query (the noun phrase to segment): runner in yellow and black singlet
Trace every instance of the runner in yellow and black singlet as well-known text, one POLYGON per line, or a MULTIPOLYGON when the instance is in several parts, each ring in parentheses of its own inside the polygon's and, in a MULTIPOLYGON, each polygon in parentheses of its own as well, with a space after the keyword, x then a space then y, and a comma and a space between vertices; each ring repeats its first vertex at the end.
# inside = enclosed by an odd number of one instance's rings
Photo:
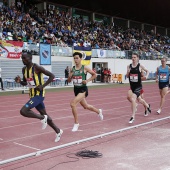
POLYGON ((41 120, 42 125, 42 129, 44 129, 47 127, 47 123, 56 133, 55 140, 55 142, 58 142, 60 140, 61 134, 64 132, 56 126, 53 122, 50 116, 48 115, 47 114, 44 103, 45 89, 44 89, 49 83, 53 81, 54 77, 54 75, 50 72, 42 67, 34 63, 32 63, 32 56, 31 52, 27 51, 23 51, 22 54, 22 61, 25 66, 24 66, 22 70, 23 76, 23 80, 21 80, 20 76, 17 76, 15 79, 16 82, 19 83, 24 86, 28 86, 29 88, 29 90, 30 100, 21 108, 20 113, 22 116, 30 118, 35 118, 41 120), (34 113, 31 109, 35 107, 40 114, 34 113), (44 83, 43 74, 49 77, 47 81, 45 82, 44 83))
POLYGON ((27 83, 27 85, 29 88, 29 92, 30 98, 34 97, 35 96, 40 96, 44 97, 45 95, 45 90, 44 88, 40 91, 36 89, 37 86, 45 84, 44 83, 43 75, 42 73, 38 73, 38 75, 35 71, 36 64, 33 64, 31 67, 31 68, 24 67, 23 69, 24 77, 27 83))

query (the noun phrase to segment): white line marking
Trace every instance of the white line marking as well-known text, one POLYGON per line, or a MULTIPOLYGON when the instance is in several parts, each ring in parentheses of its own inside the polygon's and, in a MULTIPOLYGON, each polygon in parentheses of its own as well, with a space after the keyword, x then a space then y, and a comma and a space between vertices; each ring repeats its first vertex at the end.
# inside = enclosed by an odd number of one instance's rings
MULTIPOLYGON (((109 121, 114 120, 125 118, 129 118, 129 115, 125 115, 119 116, 121 115, 117 115, 112 118, 106 119, 105 119, 102 121, 98 120, 100 121, 93 121, 95 122, 81 124, 81 128, 83 126, 88 126, 93 124, 105 122, 109 121)), ((18 140, 25 139, 32 137, 35 137, 51 133, 54 131, 52 130, 50 131, 41 133, 37 133, 33 135, 30 135, 23 137, 16 138, 0 142, 0 143, 4 143, 11 142, 18 140)), ((67 128, 63 128, 63 130, 69 130, 73 127, 69 127, 67 128)), ((135 114, 137 115, 139 115, 144 112, 139 112, 137 113, 135 114)), ((107 111, 110 110, 114 110, 112 109, 107 109, 107 111)), ((156 119, 152 120, 153 118, 152 116, 151 120, 154 121, 156 121, 154 120, 156 119)), ((155 111, 157 110, 153 110, 151 111, 155 111)), ((118 109, 119 108, 115 109, 118 110, 118 109)), ((87 113, 90 114, 92 113, 87 113)), ((72 117, 71 115, 70 117, 72 117)))
MULTIPOLYGON (((121 99, 119 98, 121 97, 113 97, 109 98, 103 98, 98 100, 102 100, 102 101, 107 99, 114 100, 111 102, 105 104, 113 104, 119 102, 116 100, 117 101, 113 101, 117 98, 121 99)), ((7 119, 21 117, 20 115, 16 116, 8 117, 0 118, 0 120, 3 119, 7 119)), ((14 110, 10 110, 0 111, 3 112, 10 112, 13 111, 11 112, 16 111, 18 112, 19 115, 19 113, 18 109, 14 110)), ((54 107, 54 104, 50 105, 47 105, 47 107, 52 107, 57 108, 59 105, 58 105, 54 107)), ((66 109, 56 109, 59 111, 57 112, 65 110, 70 110, 70 108, 66 109)), ((121 102, 125 102, 128 100, 125 100, 126 95, 125 97, 124 95, 123 100, 119 101, 121 102)), ((158 96, 153 96, 151 97, 147 97, 147 101, 149 98, 154 98, 158 96)), ((150 103, 160 102, 159 101, 159 99, 153 102, 150 103)), ((100 105, 102 104, 100 103, 96 104, 95 105, 95 106, 100 105)), ((49 113, 55 112, 57 111, 49 111, 49 113)), ((64 104, 60 104, 60 107, 61 106, 66 104, 65 102, 64 104)), ((166 99, 166 101, 169 101, 169 99, 166 99)), ((94 101, 92 100, 88 100, 88 102, 90 101, 94 101)), ((78 109, 80 107, 81 109, 81 106, 78 106, 78 109)), ((97 100, 96 98, 95 101, 97 100)))
MULTIPOLYGON (((101 100, 100 97, 97 96, 100 96, 106 93, 107 92, 109 91, 108 90, 103 92, 98 92, 97 95, 95 93, 96 100, 97 99, 101 100)), ((67 95, 67 98, 63 97, 60 97, 59 100, 60 102, 61 100, 64 101, 70 97, 71 98, 72 98, 72 94, 68 94, 70 95, 67 95)), ((22 104, 18 104, 18 102, 23 102, 23 96, 22 98, 20 97, 15 97, 16 101, 17 99, 21 99, 22 100, 17 102, 17 104, 12 103, 14 104, 11 105, 16 106, 20 105, 22 104)), ((118 91, 115 91, 114 94, 114 96, 119 96, 117 97, 115 98, 120 98, 120 91, 116 92, 118 91)), ((149 94, 156 94, 156 97, 158 93, 156 92, 152 93, 148 92, 147 91, 146 89, 145 94, 147 93, 149 97, 149 94)), ((6 102, 2 102, 1 103, 2 105, 0 107, 6 107, 6 102), (2 104, 4 103, 4 105, 2 104)), ((122 89, 121 92, 124 94, 128 93, 127 92, 127 88, 126 90, 122 89)), ((55 99, 56 101, 56 97, 54 96, 48 97, 50 99, 48 100, 55 99)), ((112 97, 113 95, 112 93, 110 93, 108 94, 107 95, 107 96, 111 95, 112 97)), ((94 97, 93 95, 95 94, 90 94, 92 95, 89 97, 94 97)), ((58 104, 56 105, 60 105, 62 104, 58 104)), ((8 98, 5 99, 8 100, 8 98)), ((48 101, 45 102, 48 103, 48 101)), ((104 99, 102 98, 103 101, 104 99)), ((90 101, 89 99, 88 101, 90 101)), ((49 103, 51 103, 50 101, 49 103)))
MULTIPOLYGON (((35 122, 21 124, 10 126, 8 126, 0 128, 0 130, 5 129, 17 127, 24 126, 37 123, 39 121, 33 121, 35 122)), ((120 109, 122 109, 125 108, 123 109, 131 107, 130 106, 127 102, 127 105, 123 105, 122 107, 115 107, 112 109, 106 109, 108 110, 104 109, 103 111, 111 110, 111 111, 115 112, 115 110, 119 110, 121 112, 125 111, 120 109)), ((72 118, 72 114, 71 116, 67 116, 58 118, 53 118, 53 120, 60 120, 65 119, 72 118)), ((69 111, 69 109, 59 109, 59 111, 69 111)), ((160 101, 153 101, 155 102, 150 102, 150 104, 155 103, 160 101)), ((108 104, 117 103, 115 102, 108 102, 110 103, 106 103, 108 104)), ((49 111, 49 113, 53 112, 57 112, 55 111, 49 111)), ((79 114, 79 116, 81 116, 85 114, 83 113, 84 114, 79 114)), ((124 100, 120 102, 124 102, 127 100, 124 100)), ((88 113, 86 115, 90 114, 92 113, 88 113)), ((95 104, 98 105, 102 105, 100 104, 95 104)), ((163 107, 166 108, 170 108, 168 107, 163 107)), ((152 111, 154 111, 153 108, 152 111)), ((170 100, 165 100, 168 101, 170 100)), ((80 108, 82 107, 77 107, 80 108)), ((22 116, 17 116, 20 117, 22 116)))
POLYGON ((68 143, 53 147, 35 152, 20 156, 11 158, 9 159, 4 160, 0 162, 0 165, 15 161, 23 159, 30 157, 37 156, 47 152, 53 151, 58 149, 63 148, 77 144, 78 144, 89 141, 99 138, 101 138, 105 136, 111 135, 125 131, 140 127, 142 127, 146 125, 156 123, 163 120, 170 119, 170 116, 163 118, 154 120, 152 121, 147 122, 136 125, 131 126, 124 128, 120 129, 105 133, 98 135, 83 139, 76 141, 75 141, 68 143))
POLYGON ((22 146, 33 149, 37 150, 41 150, 39 149, 25 145, 19 143, 13 142, 14 144, 22 146))

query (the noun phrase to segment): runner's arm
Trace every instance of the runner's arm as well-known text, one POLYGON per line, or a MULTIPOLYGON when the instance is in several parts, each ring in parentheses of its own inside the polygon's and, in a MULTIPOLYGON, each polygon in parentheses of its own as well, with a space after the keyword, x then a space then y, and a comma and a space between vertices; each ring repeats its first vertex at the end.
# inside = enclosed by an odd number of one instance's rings
POLYGON ((129 78, 130 70, 130 64, 129 66, 128 64, 127 69, 126 77, 129 78))
POLYGON ((156 73, 156 82, 158 82, 158 68, 157 66, 156 73))
POLYGON ((38 73, 42 73, 47 76, 49 77, 47 81, 42 85, 42 89, 43 88, 45 87, 53 81, 55 77, 54 74, 47 70, 43 67, 36 64, 35 67, 35 72, 38 73))
POLYGON ((14 80, 15 80, 15 82, 22 84, 20 85, 26 86, 27 84, 27 82, 24 75, 25 67, 22 68, 23 80, 20 79, 22 78, 18 75, 16 76, 14 80))
POLYGON ((142 71, 143 70, 144 70, 146 74, 145 78, 146 76, 146 80, 147 79, 149 75, 149 71, 142 65, 140 65, 142 71))
POLYGON ((96 73, 88 67, 86 65, 84 68, 86 73, 90 73, 91 75, 91 77, 89 79, 85 80, 81 83, 86 84, 89 82, 93 80, 97 77, 96 73))
POLYGON ((72 80, 72 76, 73 74, 72 69, 69 69, 69 73, 67 81, 70 83, 72 80))

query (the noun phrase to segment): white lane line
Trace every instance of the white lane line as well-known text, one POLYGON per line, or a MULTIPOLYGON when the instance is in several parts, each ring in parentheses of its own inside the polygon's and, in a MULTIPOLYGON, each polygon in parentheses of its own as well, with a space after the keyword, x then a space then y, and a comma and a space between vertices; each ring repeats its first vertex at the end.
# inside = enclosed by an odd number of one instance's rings
MULTIPOLYGON (((68 143, 53 147, 42 150, 35 152, 34 152, 20 156, 11 158, 12 159, 7 159, 3 161, 0 162, 0 166, 1 165, 11 162, 23 159, 30 157, 41 155, 41 154, 52 151, 63 148, 77 144, 83 143, 89 141, 100 138, 110 135, 111 135, 125 131, 131 130, 131 129, 143 127, 143 126, 151 124, 156 123, 163 120, 170 119, 170 115, 169 117, 165 117, 165 118, 158 119, 151 121, 135 125, 120 129, 109 132, 94 136, 88 138, 80 139, 82 140, 75 141, 68 143)), ((154 127, 156 127, 155 125, 154 127)))
MULTIPOLYGON (((104 119, 102 122, 101 120, 92 122, 90 123, 81 124, 81 128, 83 126, 87 126, 98 123, 105 122, 113 120, 121 119, 121 120, 125 118, 127 118, 130 116, 128 115, 119 116, 121 115, 119 114, 113 117, 114 118, 104 119)), ((31 137, 35 137, 51 133, 54 131, 52 130, 50 131, 41 133, 37 133, 33 135, 30 135, 23 137, 16 138, 4 141, 0 141, 0 145, 2 143, 12 142, 17 140, 21 140, 24 139, 24 140, 31 137)), ((65 128, 62 130, 69 130, 73 127, 67 127, 69 128, 65 128)), ((137 115, 139 115, 144 112, 139 112, 137 113, 135 114, 137 115)), ((112 110, 114 109, 106 109, 108 110, 104 110, 107 111, 112 110)), ((114 111, 119 109, 120 108, 116 108, 114 111)), ((87 113, 90 114, 92 113, 87 113)), ((154 111, 156 111, 155 109, 154 111)), ((72 117, 71 115, 70 117, 72 117)), ((153 113, 153 110, 152 111, 153 113)), ((152 118, 153 120, 153 117, 152 118)))
POLYGON ((1 137, 0 140, 3 140, 1 137))
MULTIPOLYGON (((28 125, 33 124, 38 122, 36 120, 35 122, 27 123, 16 125, 4 127, 0 128, 0 130, 11 128, 17 127, 20 126, 28 125)), ((129 105, 125 106, 125 105, 122 107, 118 107, 111 109, 104 109, 104 111, 109 111, 110 110, 114 112, 115 111, 119 109, 119 111, 123 113, 125 111, 120 109, 131 107, 129 105)), ((58 118, 53 118, 53 120, 60 120, 65 119, 72 118, 72 116, 66 116, 58 118)), ((70 109, 61 109, 64 111, 68 110, 70 109)), ((155 103, 155 102, 150 102, 150 104, 155 103)), ((92 113, 86 113, 86 115, 90 114, 92 113)), ((85 114, 83 113, 84 114, 80 114, 80 116, 85 114)), ((163 107, 166 108, 170 108, 168 107, 163 107)), ((159 101, 155 101, 157 102, 159 101)))
POLYGON ((19 143, 13 142, 14 144, 18 145, 29 148, 36 150, 41 150, 39 149, 25 145, 19 143))
POLYGON ((17 116, 9 117, 0 118, 0 120, 3 119, 11 119, 20 117, 20 115, 17 116))
MULTIPOLYGON (((91 97, 95 97, 92 95, 96 95, 95 96, 96 99, 100 99, 101 101, 100 96, 106 93, 107 92, 110 94, 107 94, 107 96, 111 95, 112 97, 113 94, 111 93, 108 92, 110 91, 106 91, 104 92, 97 92, 97 95, 95 94, 91 94, 91 97)), ((115 93, 114 91, 114 96, 118 96, 117 98, 121 97, 120 96, 119 91, 117 92, 116 90, 115 93), (118 93, 118 95, 116 94, 118 93)), ((149 94, 156 94, 157 96, 157 93, 155 92, 150 93, 150 91, 148 92, 145 91, 145 94, 146 92, 149 97, 149 94)), ((65 97, 61 98, 63 97, 58 98, 61 99, 58 101, 65 101, 66 99, 65 97)), ((1 105, 2 104, 0 107, 6 107, 5 103, 5 101, 3 106, 2 102, 1 101, 1 105)), ((48 97, 50 99, 48 100, 55 99, 57 98, 55 97, 50 97, 52 96, 48 97)), ((127 88, 126 90, 122 90, 120 91, 124 93, 123 94, 127 92, 127 88)), ((18 102, 17 101, 17 104, 13 104, 13 106, 17 106, 22 104, 18 104, 18 102)), ((67 100, 69 97, 72 97, 72 95, 67 95, 67 100)), ((52 102, 46 101, 47 104, 49 102, 50 103, 52 102)), ((15 100, 19 99, 15 97, 15 100)), ((56 105, 60 105, 62 104, 58 104, 56 105)), ((102 100, 104 100, 103 97, 102 100)), ((7 112, 6 110, 5 112, 7 112)))

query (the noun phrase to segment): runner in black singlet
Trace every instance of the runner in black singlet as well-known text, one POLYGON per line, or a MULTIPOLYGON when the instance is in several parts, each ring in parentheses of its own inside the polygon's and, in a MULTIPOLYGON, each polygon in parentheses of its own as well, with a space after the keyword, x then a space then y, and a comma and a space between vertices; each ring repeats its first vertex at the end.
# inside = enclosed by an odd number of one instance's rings
POLYGON ((127 99, 131 102, 132 106, 132 115, 129 121, 129 123, 133 123, 133 122, 135 119, 135 113, 137 109, 136 106, 137 106, 136 101, 137 100, 147 108, 146 113, 145 111, 145 116, 147 116, 149 112, 150 114, 151 112, 150 105, 146 103, 146 101, 141 97, 141 93, 143 89, 142 90, 141 74, 141 70, 144 70, 146 72, 146 76, 145 78, 146 80, 149 74, 149 71, 143 66, 137 61, 139 61, 139 57, 137 53, 133 53, 132 56, 132 64, 128 65, 127 68, 127 72, 126 76, 129 78, 130 88, 132 92, 133 93, 128 93, 128 95, 127 99))

